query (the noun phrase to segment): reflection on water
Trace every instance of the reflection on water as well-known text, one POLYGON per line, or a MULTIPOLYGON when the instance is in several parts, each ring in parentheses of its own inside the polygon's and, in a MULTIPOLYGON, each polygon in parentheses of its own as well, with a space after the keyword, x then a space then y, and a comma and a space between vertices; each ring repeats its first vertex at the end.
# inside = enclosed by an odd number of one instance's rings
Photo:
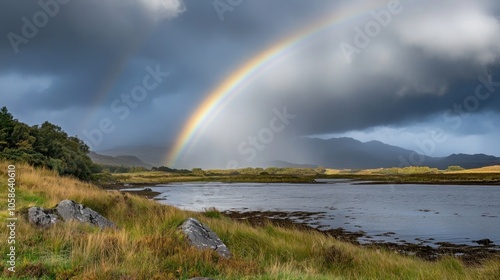
POLYGON ((359 241, 374 240, 397 242, 428 243, 445 242, 474 245, 473 240, 488 238, 500 246, 500 187, 494 186, 391 185, 354 185, 344 181, 332 181, 325 184, 277 184, 243 183, 232 184, 222 183, 181 183, 150 187, 153 191, 162 192, 157 198, 159 202, 190 210, 201 211, 207 208, 214 207, 222 211, 228 210, 247 211, 322 212, 312 224, 325 229, 341 227, 349 231, 364 231, 369 238, 364 237, 359 241))

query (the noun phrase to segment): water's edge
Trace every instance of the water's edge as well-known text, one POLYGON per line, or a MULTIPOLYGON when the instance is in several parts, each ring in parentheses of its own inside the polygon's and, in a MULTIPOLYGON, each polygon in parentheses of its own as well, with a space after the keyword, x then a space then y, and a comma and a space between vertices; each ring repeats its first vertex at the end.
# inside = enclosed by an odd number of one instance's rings
POLYGON ((444 253, 458 255, 493 254, 500 253, 500 228, 499 215, 500 187, 463 186, 381 185, 355 185, 345 181, 341 181, 328 184, 271 184, 249 183, 230 184, 226 183, 183 183, 153 186, 127 190, 131 191, 154 192, 159 203, 172 205, 185 210, 196 211, 212 208, 218 209, 227 216, 237 220, 268 222, 275 224, 292 224, 303 229, 317 230, 340 239, 365 246, 380 246, 387 247, 409 254, 424 255, 427 260, 444 253))

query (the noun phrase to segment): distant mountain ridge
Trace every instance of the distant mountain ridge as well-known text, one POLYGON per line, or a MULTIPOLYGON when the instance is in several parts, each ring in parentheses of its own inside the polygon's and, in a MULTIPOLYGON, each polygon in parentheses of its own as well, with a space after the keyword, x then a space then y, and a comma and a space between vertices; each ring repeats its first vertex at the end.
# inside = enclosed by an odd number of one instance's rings
MULTIPOLYGON (((303 139, 302 145, 309 154, 310 160, 319 165, 339 169, 361 169, 385 167, 395 167, 400 166, 402 162, 401 158, 408 160, 416 152, 390 145, 377 141, 363 142, 350 138, 345 137, 343 138, 333 138, 325 140, 321 139, 303 139)), ((428 158, 422 155, 420 156, 427 159, 428 158)))
POLYGON ((351 138, 332 138, 327 140, 317 139, 305 139, 306 146, 312 157, 318 165, 339 169, 358 169, 377 168, 400 167, 411 165, 416 165, 427 166, 441 169, 445 169, 449 166, 456 165, 466 168, 476 168, 500 164, 500 157, 482 154, 468 155, 470 154, 455 154, 445 157, 431 157, 420 154, 414 151, 395 146, 389 145, 379 141, 362 142, 351 138))
POLYGON ((478 168, 487 166, 500 165, 500 157, 490 156, 492 155, 478 154, 471 155, 467 154, 453 154, 444 158, 438 159, 433 163, 432 167, 443 169, 451 165, 458 165, 464 168, 470 169, 471 168, 478 168))
POLYGON ((468 155, 470 154, 455 154, 445 157, 431 157, 420 154, 414 151, 395 146, 389 145, 379 141, 362 142, 351 138, 333 138, 328 140, 316 139, 305 139, 306 147, 314 160, 319 165, 325 166, 338 169, 359 169, 378 168, 401 167, 412 165, 430 166, 434 168, 445 169, 449 166, 456 165, 466 168, 476 168, 500 164, 500 157, 482 154, 468 155))
POLYGON ((319 165, 309 164, 300 164, 292 163, 280 160, 273 160, 275 161, 270 161, 265 163, 263 167, 270 167, 287 168, 285 167, 294 168, 315 168, 319 165))
MULTIPOLYGON (((305 151, 306 156, 299 161, 289 158, 273 158, 260 162, 254 162, 253 166, 270 167, 312 167, 321 166, 338 169, 364 169, 379 168, 402 167, 410 165, 416 165, 427 166, 441 169, 445 169, 449 166, 457 165, 466 168, 477 168, 494 165, 500 165, 500 157, 482 154, 471 155, 467 154, 455 154, 445 157, 431 157, 420 154, 414 151, 376 141, 362 142, 353 138, 343 137, 329 139, 307 138, 295 139, 293 145, 297 151, 305 151)), ((147 167, 164 165, 164 158, 168 151, 168 147, 164 146, 143 146, 122 147, 98 152, 101 158, 91 154, 91 159, 103 162, 114 162, 126 166, 142 166, 147 167), (129 158, 122 155, 129 155, 134 156, 129 158)), ((200 162, 195 158, 184 163, 191 168, 200 166, 200 162)), ((220 168, 215 166, 213 168, 220 168)))

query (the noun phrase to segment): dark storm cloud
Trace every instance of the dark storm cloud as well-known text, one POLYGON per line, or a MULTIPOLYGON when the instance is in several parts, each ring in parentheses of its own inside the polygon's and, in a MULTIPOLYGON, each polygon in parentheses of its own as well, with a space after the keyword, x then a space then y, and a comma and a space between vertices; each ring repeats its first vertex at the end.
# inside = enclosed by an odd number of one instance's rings
MULTIPOLYGON (((347 33, 336 30, 331 38, 322 39, 317 45, 298 54, 295 62, 287 63, 272 70, 275 74, 274 80, 286 80, 289 84, 276 99, 284 99, 290 110, 300 116, 296 121, 303 134, 325 134, 367 129, 371 127, 388 125, 403 126, 424 121, 430 116, 439 116, 444 126, 452 126, 457 122, 453 117, 467 113, 473 114, 490 111, 500 112, 500 63, 500 23, 495 13, 500 5, 495 2, 441 1, 438 5, 430 1, 421 1, 402 10, 399 17, 393 15, 393 21, 370 41, 370 45, 356 54, 349 65, 338 47, 343 41, 354 45, 355 27, 363 28, 373 19, 369 15, 346 28, 347 33), (298 68, 299 75, 291 78, 285 69, 298 68)), ((282 90, 270 87, 269 94, 282 90)))
POLYGON ((211 1, 192 1, 185 3, 187 12, 172 20, 156 20, 157 15, 147 9, 141 2, 160 2, 147 0, 127 1, 68 1, 66 5, 59 4, 58 10, 28 43, 16 46, 20 53, 16 54, 7 34, 12 33, 22 36, 23 17, 32 22, 33 15, 43 9, 34 1, 5 1, 1 2, 0 46, 1 74, 15 73, 24 76, 44 75, 53 79, 53 86, 41 95, 36 96, 31 108, 61 109, 73 106, 90 106, 101 95, 109 95, 110 100, 131 89, 127 82, 132 79, 141 80, 145 66, 159 64, 173 75, 169 83, 170 90, 161 90, 162 94, 177 93, 181 90, 193 89, 193 84, 197 84, 196 94, 203 94, 233 68, 251 56, 255 51, 272 42, 284 30, 307 21, 305 17, 299 18, 300 14, 311 16, 311 11, 303 13, 308 8, 314 12, 314 5, 297 2, 296 6, 285 5, 281 2, 262 4, 244 3, 231 12, 227 12, 225 21, 221 23, 211 1), (277 18, 277 9, 281 17, 277 18), (254 12, 258 12, 258 19, 254 12))
MULTIPOLYGON (((35 124, 50 119, 73 133, 81 134, 81 129, 90 130, 97 126, 100 119, 116 117, 110 110, 111 104, 139 84, 146 73, 145 67, 159 65, 162 71, 170 73, 167 81, 159 85, 147 99, 127 119, 127 132, 119 128, 109 137, 123 141, 121 135, 135 129, 143 131, 144 114, 151 115, 150 119, 163 118, 162 111, 173 121, 156 129, 159 134, 180 129, 180 125, 200 99, 241 63, 253 56, 256 52, 308 22, 323 6, 297 1, 290 2, 278 1, 274 3, 246 1, 240 6, 225 14, 225 21, 220 21, 211 1, 187 1, 176 7, 176 0, 104 1, 83 1, 44 0, 40 1, 1 1, 0 9, 0 82, 4 80, 1 105, 6 105, 21 119, 28 119, 35 124), (35 31, 24 26, 33 24, 35 15, 46 12, 39 3, 44 3, 53 13, 44 24, 35 31), (86 119, 85 112, 95 117, 80 129, 74 119, 86 119), (79 118, 63 118, 63 113, 79 114, 79 118), (166 100, 161 96, 182 96, 166 100), (152 113, 153 102, 164 102, 154 105, 157 111, 152 113), (170 6, 162 8, 162 2, 170 6), (35 33, 27 36, 22 32, 35 33)), ((144 135, 145 140, 152 135, 144 135)), ((162 134, 153 138, 163 138, 162 134)))
MULTIPOLYGON (((2 1, 0 32, 2 36, 0 43, 0 74, 16 74, 20 76, 46 76, 53 80, 53 85, 40 95, 34 96, 33 102, 23 103, 24 109, 63 109, 68 107, 88 105, 99 96, 112 89, 105 86, 109 79, 116 79, 115 73, 124 62, 123 58, 133 53, 143 36, 154 26, 157 15, 148 11, 149 7, 138 1, 127 1, 119 3, 114 1, 68 1, 63 5, 56 1, 38 1, 42 3, 49 3, 54 16, 46 16, 46 24, 38 27, 34 24, 37 19, 36 14, 44 13, 42 6, 35 1, 2 1)), ((42 16, 37 20, 43 20, 42 16)))
MULTIPOLYGON (((347 96, 343 97, 334 96, 315 100, 305 95, 299 97, 289 105, 292 111, 303 117, 297 120, 302 129, 303 133, 308 134, 338 133, 353 130, 361 130, 375 126, 388 125, 404 126, 424 121, 428 117, 437 114, 442 122, 443 126, 452 126, 456 121, 451 120, 454 116, 489 111, 495 111, 500 113, 500 71, 494 71, 491 77, 497 84, 494 92, 489 92, 485 86, 480 92, 480 98, 476 98, 476 88, 482 84, 475 76, 462 80, 446 80, 448 93, 441 96, 437 96, 433 94, 422 94, 411 89, 407 92, 407 96, 400 96, 393 94, 401 90, 401 84, 397 81, 380 78, 375 81, 370 81, 364 77, 358 78, 367 85, 358 88, 347 96)), ((483 80, 488 80, 486 73, 482 73, 483 80)), ((437 76, 440 72, 431 72, 437 76)))
MULTIPOLYGON (((134 133, 134 142, 155 138, 164 138, 167 131, 171 138, 199 102, 239 66, 270 46, 308 25, 348 6, 367 1, 243 1, 225 14, 222 22, 211 1, 184 1, 180 6, 176 0, 104 1, 68 1, 26 44, 20 44, 17 55, 7 35, 12 32, 21 36, 24 16, 29 20, 42 8, 34 1, 11 1, 0 2, 0 88, 14 92, 1 92, 1 105, 6 105, 17 114, 34 115, 44 121, 43 113, 59 116, 60 125, 69 130, 77 124, 61 116, 61 112, 84 112, 93 109, 97 114, 92 122, 83 128, 91 130, 102 117, 116 118, 110 110, 110 105, 141 82, 148 65, 171 73, 133 113, 129 119, 110 136, 115 141, 126 141, 125 133, 134 133), (143 122, 150 122, 147 135, 141 134, 143 122), (156 127, 150 119, 169 119, 156 127)), ((496 60, 500 51, 498 15, 500 5, 495 1, 445 1, 440 2, 418 1, 408 6, 404 0, 405 9, 348 65, 339 47, 342 42, 352 43, 356 26, 362 27, 373 18, 367 12, 337 26, 313 41, 308 42, 286 59, 273 65, 263 78, 267 83, 248 84, 247 102, 229 104, 227 110, 250 113, 237 115, 241 123, 267 121, 261 112, 270 112, 273 107, 285 105, 298 116, 294 124, 299 135, 336 133, 385 125, 412 125, 432 116, 439 116, 474 93, 480 75, 491 74, 494 81, 500 81, 500 73, 496 60)), ((481 103, 474 113, 499 110, 498 90, 481 103)))

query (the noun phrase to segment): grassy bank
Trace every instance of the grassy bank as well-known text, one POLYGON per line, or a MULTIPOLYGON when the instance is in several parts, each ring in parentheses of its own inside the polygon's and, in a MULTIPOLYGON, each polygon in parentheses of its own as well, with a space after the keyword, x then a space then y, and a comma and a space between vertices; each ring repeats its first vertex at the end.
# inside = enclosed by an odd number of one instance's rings
MULTIPOLYGON (((84 204, 103 214, 118 225, 120 229, 101 231, 95 228, 75 223, 62 223, 48 229, 35 229, 22 219, 18 221, 16 240, 17 260, 16 273, 12 279, 70 279, 175 279, 202 276, 220 279, 500 279, 500 260, 490 260, 479 266, 466 266, 455 258, 446 257, 436 262, 428 262, 415 258, 402 256, 390 251, 363 248, 336 240, 316 232, 280 228, 271 225, 259 228, 236 222, 212 212, 208 215, 183 211, 135 196, 114 191, 106 192, 93 185, 67 178, 63 178, 48 170, 37 170, 25 165, 17 165, 17 209, 34 206, 52 207, 62 199, 71 199, 84 204), (176 228, 188 217, 195 217, 210 226, 230 248, 235 257, 230 260, 220 259, 216 254, 205 251, 200 252, 190 247, 176 228)), ((9 252, 6 245, 7 229, 2 227, 1 253, 4 259, 0 265, 3 280, 11 276, 6 270, 5 256, 9 252)), ((7 163, 0 163, 0 196, 7 198, 7 163)), ((2 220, 7 218, 5 202, 0 207, 2 220)))
POLYGON ((338 179, 347 179, 376 182, 386 184, 435 184, 500 185, 500 166, 493 166, 481 168, 455 171, 439 170, 434 168, 424 167, 387 168, 360 170, 335 170, 329 169, 322 173, 315 173, 315 169, 298 169, 290 168, 280 169, 285 172, 278 174, 274 174, 266 172, 255 172, 256 169, 246 168, 250 170, 208 170, 198 173, 189 173, 185 174, 157 171, 150 171, 108 174, 104 181, 111 181, 118 182, 122 184, 157 184, 173 182, 230 182, 292 183, 315 183, 315 179, 319 178, 338 179))
POLYGON ((338 174, 323 176, 321 178, 340 179, 350 179, 354 180, 376 182, 386 184, 445 184, 468 185, 500 185, 500 173, 472 173, 464 172, 460 173, 447 173, 427 174, 423 173, 419 174, 418 173, 414 174, 338 174))
POLYGON ((239 174, 235 175, 227 174, 211 174, 205 175, 191 174, 187 175, 185 174, 171 173, 159 171, 144 171, 146 172, 117 173, 112 175, 112 179, 113 179, 121 183, 138 184, 157 184, 173 182, 226 182, 230 183, 241 182, 251 182, 274 183, 314 183, 314 176, 286 175, 272 175, 268 174, 264 175, 256 174, 239 174))
POLYGON ((358 170, 341 170, 327 169, 324 175, 320 176, 321 178, 340 179, 350 179, 354 180, 376 182, 384 184, 446 184, 469 185, 500 185, 500 166, 493 166, 471 169, 464 169, 457 166, 456 169, 451 167, 446 170, 440 170, 423 166, 419 167, 412 166, 403 168, 385 168, 358 170))

